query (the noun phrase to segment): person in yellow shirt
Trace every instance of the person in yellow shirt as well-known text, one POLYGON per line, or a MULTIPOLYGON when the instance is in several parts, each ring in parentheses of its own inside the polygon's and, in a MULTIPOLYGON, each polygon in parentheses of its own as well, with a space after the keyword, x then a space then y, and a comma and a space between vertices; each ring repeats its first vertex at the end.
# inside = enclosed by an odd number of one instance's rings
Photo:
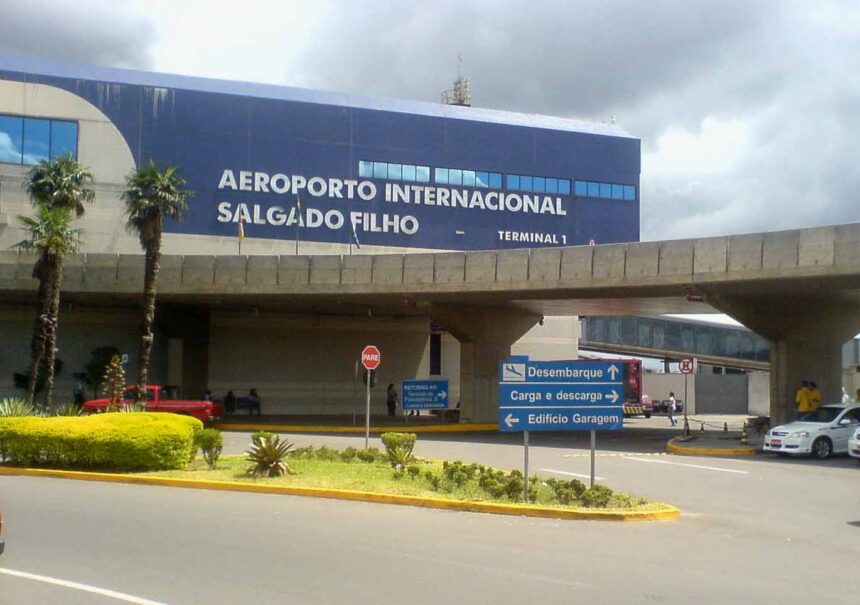
POLYGON ((818 409, 821 405, 822 395, 815 382, 810 382, 809 387, 809 407, 810 411, 814 411, 818 409))
POLYGON ((810 390, 808 381, 804 380, 800 388, 797 390, 795 399, 796 401, 796 410, 799 415, 810 411, 810 390))

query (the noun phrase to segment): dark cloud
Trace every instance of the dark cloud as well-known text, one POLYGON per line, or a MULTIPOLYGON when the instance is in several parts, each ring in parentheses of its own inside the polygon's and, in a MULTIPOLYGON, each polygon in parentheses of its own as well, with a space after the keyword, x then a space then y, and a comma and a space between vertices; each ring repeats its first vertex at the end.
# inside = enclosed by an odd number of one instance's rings
POLYGON ((87 2, 63 0, 0 0, 0 54, 35 57, 72 63, 146 69, 152 66, 151 50, 156 32, 154 21, 131 11, 125 3, 112 1, 87 2))

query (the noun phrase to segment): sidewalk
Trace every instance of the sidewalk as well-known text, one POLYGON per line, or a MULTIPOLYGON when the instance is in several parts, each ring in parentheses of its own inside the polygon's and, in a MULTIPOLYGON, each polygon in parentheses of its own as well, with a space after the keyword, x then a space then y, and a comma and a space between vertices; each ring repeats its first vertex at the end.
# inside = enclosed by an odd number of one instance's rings
POLYGON ((670 439, 667 443, 666 448, 668 452, 683 455, 728 456, 736 456, 755 455, 761 450, 764 436, 758 434, 754 431, 747 431, 747 444, 741 444, 741 431, 713 431, 699 432, 691 424, 689 437, 680 436, 670 439))

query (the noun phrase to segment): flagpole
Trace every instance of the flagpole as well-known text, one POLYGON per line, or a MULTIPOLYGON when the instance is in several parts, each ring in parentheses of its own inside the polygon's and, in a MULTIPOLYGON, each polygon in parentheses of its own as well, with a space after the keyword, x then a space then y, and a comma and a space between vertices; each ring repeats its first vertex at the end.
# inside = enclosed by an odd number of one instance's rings
POLYGON ((298 219, 296 223, 296 230, 295 251, 295 255, 299 255, 299 240, 300 226, 302 222, 301 209, 301 204, 299 198, 297 194, 297 203, 296 207, 297 209, 298 219))

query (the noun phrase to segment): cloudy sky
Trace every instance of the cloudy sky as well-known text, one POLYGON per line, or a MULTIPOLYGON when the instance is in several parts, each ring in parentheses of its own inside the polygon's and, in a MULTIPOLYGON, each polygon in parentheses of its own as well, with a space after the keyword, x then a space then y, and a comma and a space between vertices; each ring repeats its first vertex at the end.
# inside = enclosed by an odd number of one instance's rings
POLYGON ((471 77, 473 105, 599 121, 615 120, 642 141, 642 239, 657 239, 724 234, 860 221, 860 162, 860 76, 860 2, 831 0, 677 0, 435 0, 431 2, 348 0, 271 1, 161 0, 0 0, 0 52, 82 63, 319 88, 436 102, 457 74, 457 54, 462 55, 462 72, 471 77))

